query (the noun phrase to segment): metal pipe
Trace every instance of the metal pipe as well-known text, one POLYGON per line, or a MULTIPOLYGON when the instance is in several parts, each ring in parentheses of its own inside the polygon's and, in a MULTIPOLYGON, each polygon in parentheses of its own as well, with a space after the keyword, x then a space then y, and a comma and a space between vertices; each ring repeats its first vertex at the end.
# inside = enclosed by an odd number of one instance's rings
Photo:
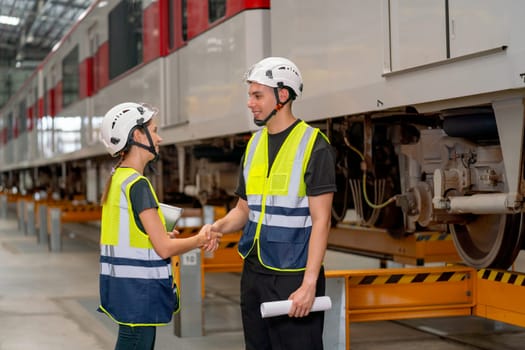
POLYGON ((495 193, 491 194, 478 194, 470 196, 466 196, 448 197, 447 199, 449 206, 448 212, 454 214, 465 214, 469 213, 476 214, 509 214, 519 212, 521 208, 516 208, 515 203, 507 193, 495 193))

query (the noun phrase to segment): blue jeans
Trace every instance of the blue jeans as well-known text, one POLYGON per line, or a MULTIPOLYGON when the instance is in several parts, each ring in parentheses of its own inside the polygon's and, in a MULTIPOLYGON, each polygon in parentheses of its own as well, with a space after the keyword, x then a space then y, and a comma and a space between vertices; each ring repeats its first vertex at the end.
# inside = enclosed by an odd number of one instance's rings
POLYGON ((152 350, 154 349, 156 334, 156 326, 137 326, 133 327, 125 325, 119 325, 119 329, 117 342, 114 350, 152 350))

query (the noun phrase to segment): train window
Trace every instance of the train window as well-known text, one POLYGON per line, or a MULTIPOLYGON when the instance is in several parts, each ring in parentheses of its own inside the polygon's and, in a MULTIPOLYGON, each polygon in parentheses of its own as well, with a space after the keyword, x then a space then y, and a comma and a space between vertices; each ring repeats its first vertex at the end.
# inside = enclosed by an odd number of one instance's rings
POLYGON ((43 116, 45 116, 49 115, 48 108, 48 103, 47 84, 47 79, 48 78, 44 77, 43 84, 43 116))
POLYGON ((14 128, 15 126, 13 113, 11 112, 9 112, 7 119, 7 141, 9 141, 13 139, 14 135, 14 128))
POLYGON ((142 1, 138 0, 124 0, 117 5, 109 14, 109 78, 112 79, 141 63, 143 58, 142 51, 143 44, 142 39, 142 1))
POLYGON ((28 119, 26 107, 26 102, 24 98, 19 104, 18 122, 17 123, 19 126, 18 130, 19 134, 25 133, 27 130, 27 123, 28 119))
POLYGON ((76 101, 79 97, 79 49, 77 45, 67 55, 62 62, 63 93, 63 107, 65 107, 76 101))
POLYGON ((88 29, 89 45, 89 56, 93 58, 93 68, 88 72, 89 76, 92 80, 92 87, 91 85, 92 91, 90 92, 97 91, 99 86, 98 79, 99 79, 98 72, 98 61, 97 52, 99 45, 99 40, 98 34, 96 29, 97 27, 97 23, 88 29))
POLYGON ((187 41, 188 37, 188 23, 187 4, 187 0, 183 0, 181 1, 182 11, 181 10, 182 18, 182 33, 183 41, 187 41))
POLYGON ((168 47, 170 50, 174 48, 175 43, 174 36, 174 17, 173 19, 174 12, 173 14, 174 8, 174 0, 168 0, 168 47))
POLYGON ((225 16, 226 12, 226 0, 208 0, 208 9, 209 23, 212 23, 221 18, 225 16))
POLYGON ((35 87, 33 93, 33 97, 34 105, 33 104, 34 111, 32 124, 39 116, 39 114, 38 105, 39 105, 38 100, 39 102, 38 95, 38 89, 39 88, 35 87))

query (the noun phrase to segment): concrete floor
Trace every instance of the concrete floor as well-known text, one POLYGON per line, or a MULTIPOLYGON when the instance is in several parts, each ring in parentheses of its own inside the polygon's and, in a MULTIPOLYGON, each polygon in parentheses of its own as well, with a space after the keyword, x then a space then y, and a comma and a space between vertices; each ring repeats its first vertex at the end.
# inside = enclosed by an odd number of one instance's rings
MULTIPOLYGON (((98 258, 97 229, 84 232, 71 231, 62 238, 62 252, 50 253, 47 244, 38 244, 36 236, 31 236, 19 230, 14 214, 10 214, 7 219, 0 219, 0 350, 48 350, 70 349, 83 350, 114 349, 117 327, 105 316, 95 311, 98 305, 98 258)), ((381 322, 352 323, 350 331, 353 350, 424 349, 428 350, 483 349, 522 349, 525 342, 525 329, 488 320, 471 317, 447 318, 381 322)), ((165 327, 158 327, 156 350, 181 349, 244 349, 239 307, 239 275, 235 273, 206 274, 206 297, 204 301, 204 337, 175 337, 173 323, 165 327)), ((352 269, 375 268, 379 266, 378 260, 338 252, 328 251, 324 265, 328 269, 352 269)), ((517 262, 521 264, 524 259, 520 256, 517 262)))

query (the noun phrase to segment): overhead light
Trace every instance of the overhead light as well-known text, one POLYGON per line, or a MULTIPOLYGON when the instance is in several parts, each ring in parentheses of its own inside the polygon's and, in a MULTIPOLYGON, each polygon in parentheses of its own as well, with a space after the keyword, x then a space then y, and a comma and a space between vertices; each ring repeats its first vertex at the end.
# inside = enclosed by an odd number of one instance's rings
POLYGON ((9 25, 16 26, 20 23, 20 18, 18 17, 14 17, 10 16, 0 15, 0 24, 5 24, 9 25))
POLYGON ((53 46, 51 51, 54 52, 60 47, 61 42, 60 40, 53 45, 55 46, 53 46))
POLYGON ((77 21, 81 21, 88 13, 88 9, 87 9, 83 11, 78 17, 77 21))

